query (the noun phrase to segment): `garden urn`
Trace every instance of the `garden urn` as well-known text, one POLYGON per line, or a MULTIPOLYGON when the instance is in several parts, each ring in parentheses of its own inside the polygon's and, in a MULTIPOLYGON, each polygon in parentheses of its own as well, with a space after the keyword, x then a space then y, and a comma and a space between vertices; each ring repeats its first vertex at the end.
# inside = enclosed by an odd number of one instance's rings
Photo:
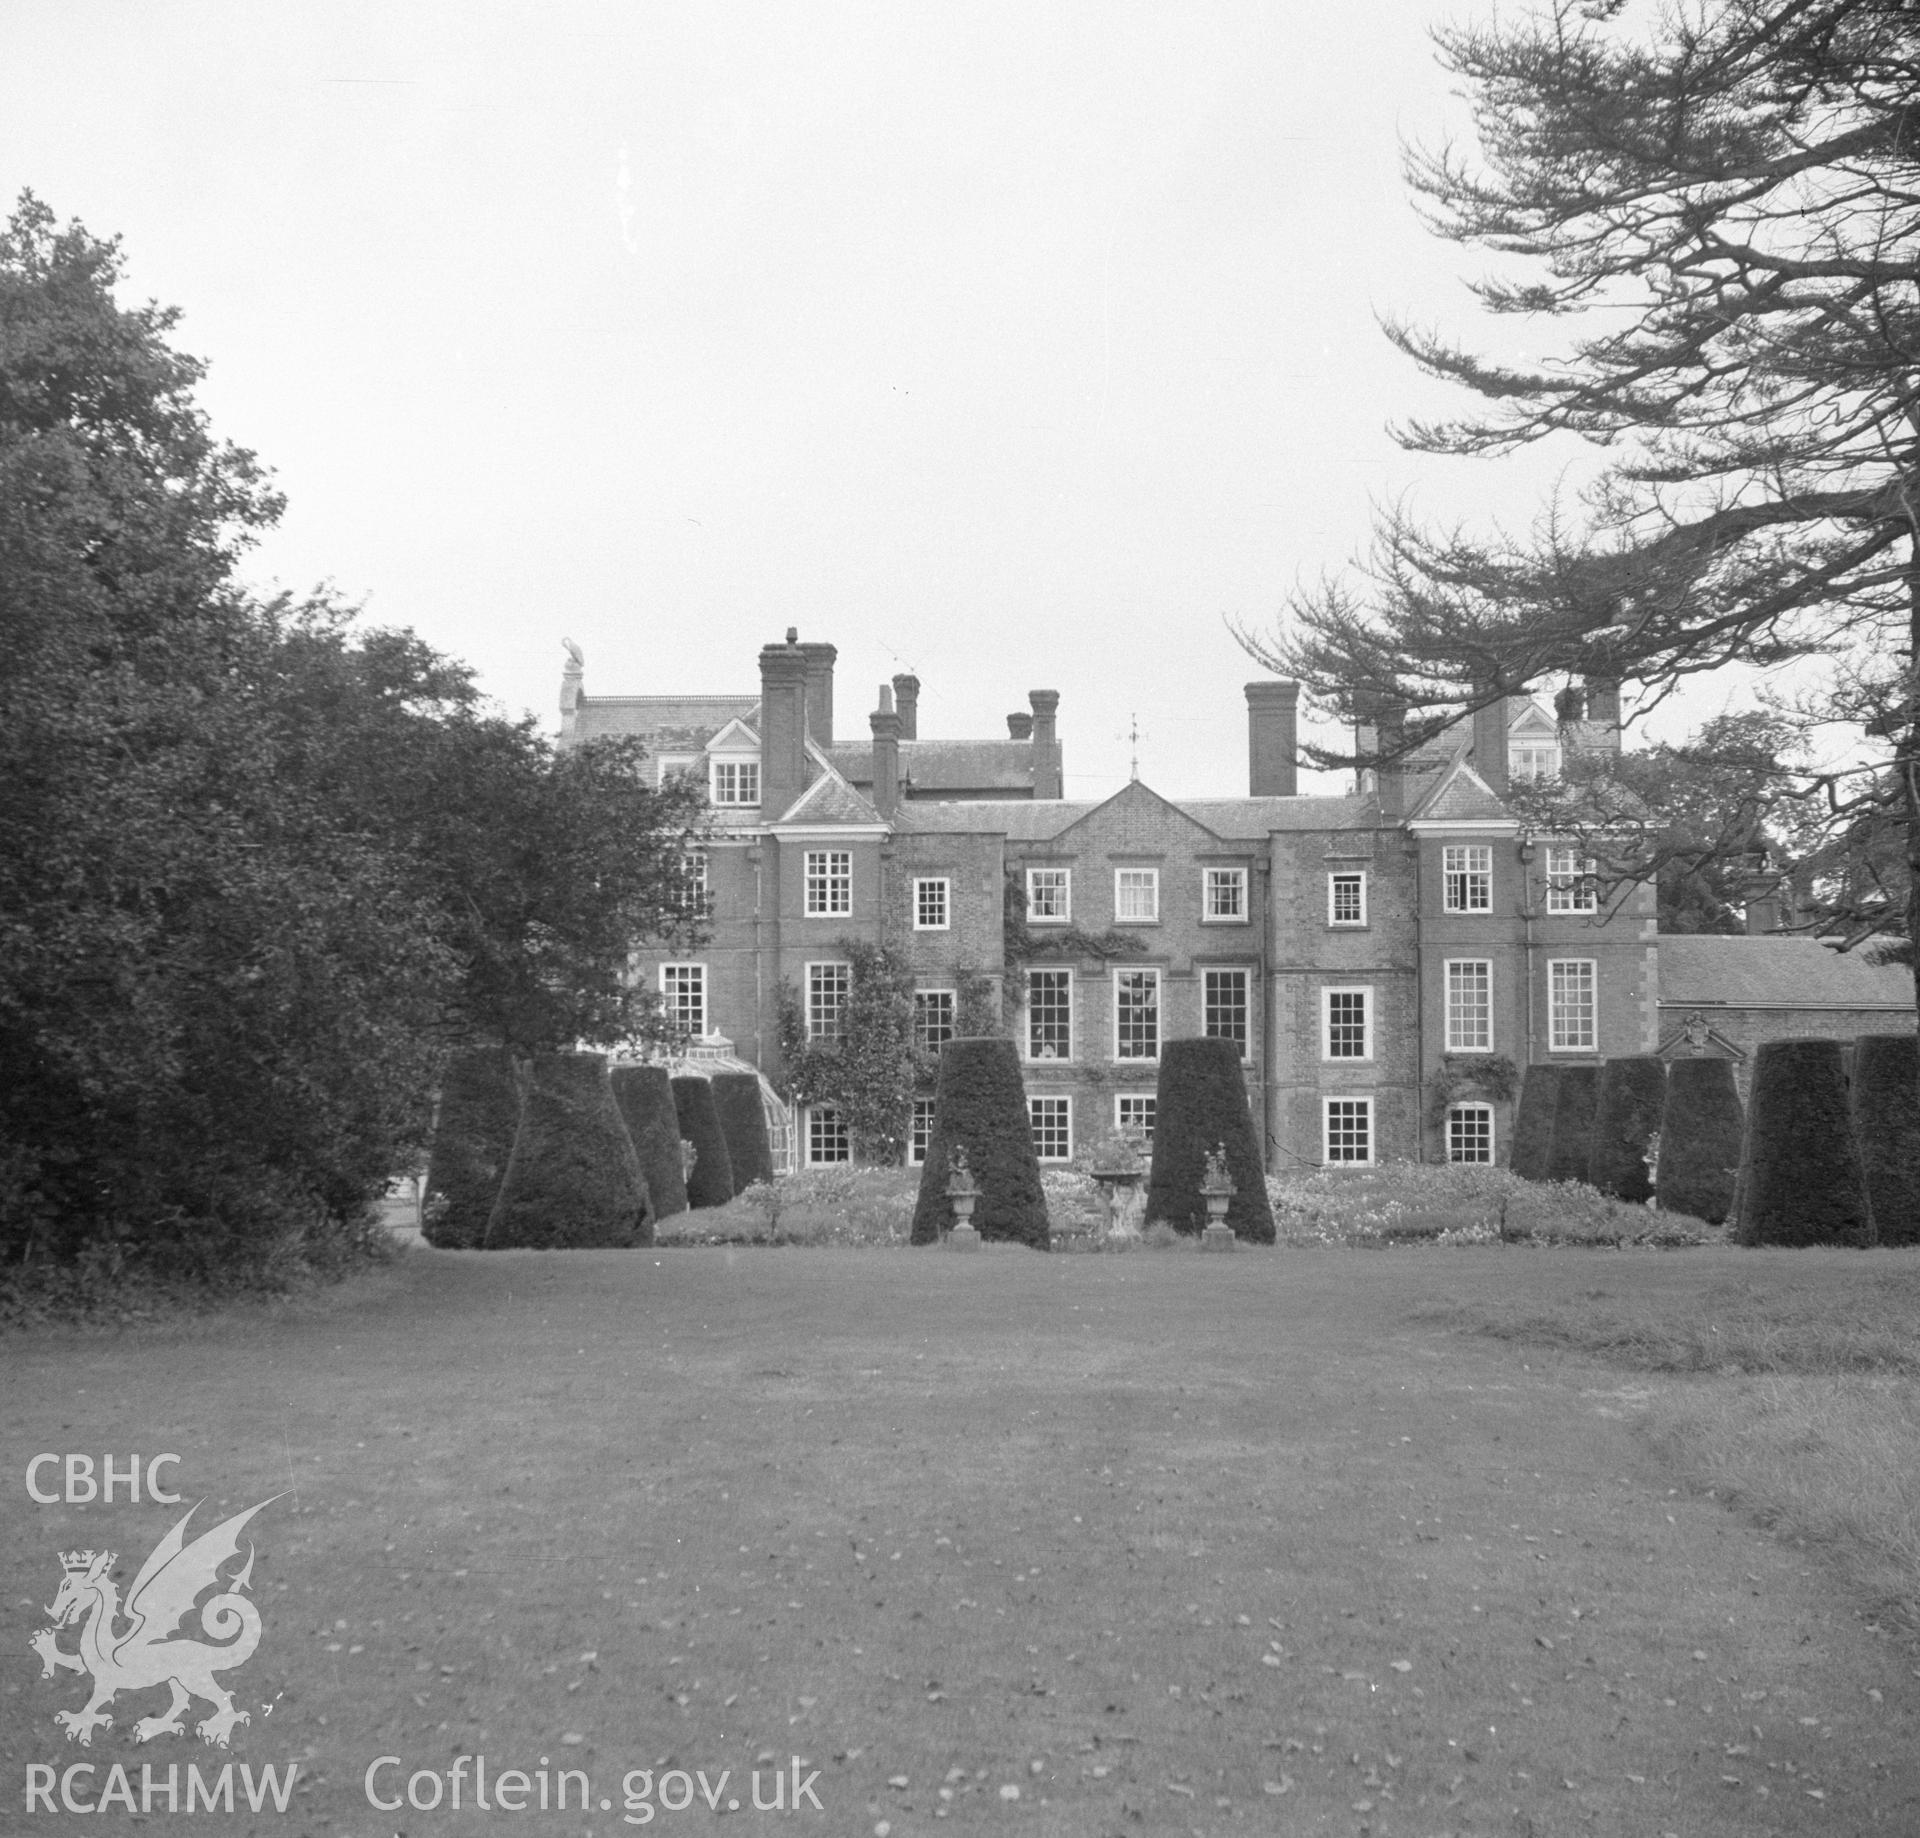
POLYGON ((1228 1208, 1236 1189, 1227 1170, 1225 1146, 1221 1142, 1206 1160, 1203 1180, 1199 1189, 1207 1207, 1207 1224, 1201 1235, 1202 1250, 1221 1251, 1237 1249, 1235 1236, 1225 1220, 1228 1208))
POLYGON ((978 1250, 980 1243, 979 1232, 970 1222, 979 1192, 970 1169, 964 1145, 956 1145, 950 1155, 950 1174, 946 1189, 953 1215, 953 1225, 948 1235, 949 1249, 965 1251, 978 1250))

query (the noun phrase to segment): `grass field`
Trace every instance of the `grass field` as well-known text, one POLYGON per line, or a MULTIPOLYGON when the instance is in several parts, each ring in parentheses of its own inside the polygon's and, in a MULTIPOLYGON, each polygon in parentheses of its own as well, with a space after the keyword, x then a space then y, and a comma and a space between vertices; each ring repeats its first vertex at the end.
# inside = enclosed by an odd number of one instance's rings
MULTIPOLYGON (((1546 1251, 1496 1246, 1097 1257, 789 1249, 469 1255, 422 1253, 305 1302, 116 1333, 35 1330, 1 1341, 13 1475, 37 1452, 177 1453, 180 1506, 35 1504, 16 1480, 4 1496, 13 1629, 0 1670, 1 1829, 71 1833, 130 1825, 127 1813, 27 1809, 28 1768, 93 1762, 81 1798, 151 1768, 236 1765, 237 1813, 168 1818, 163 1798, 142 1829, 352 1835, 706 1829, 872 1833, 1683 1834, 1685 1838, 1920 1830, 1920 1659, 1830 1525, 1761 1529, 1748 1492, 1697 1465, 1698 1441, 1731 1441, 1707 1407, 1748 1387, 1874 1385, 1911 1406, 1904 1376, 1649 1356, 1715 1317, 1779 1325, 1808 1299, 1836 1325, 1880 1307, 1896 1339, 1916 1271, 1896 1254, 1546 1251), (197 1529, 263 1499, 251 1585, 266 1636, 231 1682, 252 1719, 222 1752, 183 1735, 131 1741, 163 1693, 127 1698, 89 1750, 63 1741, 52 1716, 85 1700, 73 1673, 44 1681, 29 1646, 72 1546, 114 1547, 123 1584, 190 1501, 197 1529), (474 1758, 527 1776, 528 1811, 473 1808, 474 1758), (300 1770, 286 1810, 247 1811, 239 1765, 300 1770)), ((1820 1393, 1783 1436, 1819 1437, 1820 1393)))

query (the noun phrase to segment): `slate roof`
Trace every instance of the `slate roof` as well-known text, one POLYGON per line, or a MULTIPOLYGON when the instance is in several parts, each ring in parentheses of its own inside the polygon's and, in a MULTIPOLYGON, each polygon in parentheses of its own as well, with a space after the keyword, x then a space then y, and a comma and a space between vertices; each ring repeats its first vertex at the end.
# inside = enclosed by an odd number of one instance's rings
POLYGON ((1501 820, 1518 823, 1509 809, 1464 759, 1459 759, 1440 776, 1438 782, 1419 799, 1410 813, 1410 820, 1435 823, 1501 820))
MULTIPOLYGON (((1177 809, 1224 840, 1262 840, 1272 831, 1333 830, 1373 827, 1379 823, 1377 805, 1365 796, 1309 796, 1224 799, 1167 800, 1177 809)), ((899 832, 1003 834, 1011 841, 1050 841, 1108 801, 987 800, 963 803, 902 805, 894 824, 899 832)))
MULTIPOLYGON (((899 744, 899 764, 903 785, 910 780, 913 793, 924 795, 961 791, 1013 791, 1032 788, 1034 763, 1032 742, 1009 739, 978 740, 948 739, 902 740, 899 744)), ((828 753, 835 768, 852 783, 869 786, 873 781, 872 745, 870 741, 836 744, 828 753)))
POLYGON ((1904 967, 1869 965, 1857 951, 1843 953, 1806 936, 1736 936, 1663 934, 1658 937, 1659 999, 1662 1008, 1679 1007, 1893 1009, 1911 1013, 1915 1004, 1913 976, 1904 967))
POLYGON ((743 719, 751 726, 758 727, 759 697, 713 696, 581 697, 577 705, 575 733, 582 739, 604 736, 636 735, 680 749, 697 750, 734 719, 743 719))
POLYGON ((857 824, 880 825, 884 822, 877 809, 834 772, 828 772, 815 780, 775 822, 779 824, 857 824))

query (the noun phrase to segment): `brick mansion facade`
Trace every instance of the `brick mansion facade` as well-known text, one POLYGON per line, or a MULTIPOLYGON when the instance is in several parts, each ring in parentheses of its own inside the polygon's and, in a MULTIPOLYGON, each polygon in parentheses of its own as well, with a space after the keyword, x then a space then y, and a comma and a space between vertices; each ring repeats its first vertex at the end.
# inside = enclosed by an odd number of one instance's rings
MULTIPOLYGON (((714 822, 705 868, 712 936, 696 957, 641 959, 642 969, 687 1032, 778 1078, 777 991, 789 984, 815 1033, 837 1031, 850 980, 843 939, 893 945, 911 966, 921 1037, 933 1047, 956 1030, 966 992, 996 1002, 1021 1050, 1039 1153, 1052 1161, 1125 1128, 1151 1132, 1159 1051, 1165 1040, 1204 1033, 1236 1042, 1271 1168, 1366 1164, 1390 1158, 1505 1160, 1515 1069, 1655 1051, 1747 1053, 1738 1040, 1662 1005, 1654 890, 1639 886, 1598 900, 1573 849, 1529 836, 1502 798, 1514 774, 1554 771, 1564 748, 1620 746, 1617 691, 1590 685, 1583 720, 1563 724, 1530 697, 1496 705, 1347 796, 1298 791, 1296 684, 1273 680, 1246 685, 1250 780, 1244 797, 1169 800, 1136 780, 1097 802, 1065 799, 1056 692, 1036 689, 997 738, 946 740, 919 736, 919 680, 904 673, 882 687, 856 738, 835 732, 833 646, 789 635, 760 651, 758 690, 730 696, 587 697, 577 652, 562 679, 561 745, 615 733, 641 736, 658 773, 692 772, 707 784, 714 822), (1010 961, 1009 926, 1024 902, 1025 939, 1010 961)), ((800 1162, 845 1160, 846 1135, 829 1110, 793 1119, 800 1162)), ((1714 946, 1814 946, 1809 940, 1691 940, 1690 976, 1705 990, 1714 946)), ((919 1103, 916 1151, 931 1107, 919 1103)))

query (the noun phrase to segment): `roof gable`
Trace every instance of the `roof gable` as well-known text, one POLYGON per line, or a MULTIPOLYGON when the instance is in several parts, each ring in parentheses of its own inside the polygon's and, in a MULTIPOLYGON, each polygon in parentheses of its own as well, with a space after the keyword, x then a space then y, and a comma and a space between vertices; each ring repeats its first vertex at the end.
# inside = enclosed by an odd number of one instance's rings
POLYGON ((778 825, 844 825, 883 828, 888 827, 878 810, 842 778, 821 749, 809 742, 808 757, 819 767, 819 775, 782 815, 773 821, 778 825))
POLYGON ((1464 757, 1455 759, 1439 776, 1436 783, 1409 815, 1409 823, 1428 824, 1505 822, 1518 828, 1518 821, 1464 757))
POLYGON ((1092 839, 1100 830, 1142 817, 1154 822, 1172 821, 1189 846, 1217 845, 1221 840, 1218 834, 1180 807, 1140 781, 1132 780, 1109 798, 1087 810, 1057 835, 1057 841, 1092 839))
POLYGON ((758 753, 760 749, 760 737, 744 718, 736 717, 719 730, 707 743, 705 750, 709 753, 758 753))

